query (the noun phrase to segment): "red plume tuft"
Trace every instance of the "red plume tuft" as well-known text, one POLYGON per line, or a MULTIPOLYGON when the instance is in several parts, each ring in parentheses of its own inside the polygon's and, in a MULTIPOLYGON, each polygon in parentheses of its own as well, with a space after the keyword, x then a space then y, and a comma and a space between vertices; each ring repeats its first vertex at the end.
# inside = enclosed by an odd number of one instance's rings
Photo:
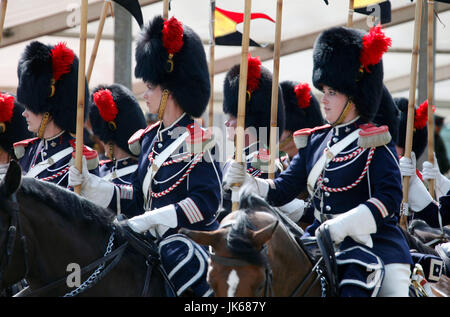
POLYGON ((163 47, 167 50, 169 54, 174 54, 180 51, 184 43, 183 40, 183 28, 182 23, 174 17, 169 18, 171 19, 165 21, 162 32, 162 37, 163 47))
POLYGON ((114 121, 118 113, 118 110, 113 98, 111 91, 107 89, 101 89, 94 93, 93 99, 99 111, 100 115, 104 121, 109 122, 114 121))
POLYGON ((67 47, 65 43, 62 42, 55 45, 54 49, 51 49, 52 59, 52 65, 53 77, 55 81, 59 80, 61 76, 71 71, 71 66, 72 66, 75 55, 73 51, 67 47))
POLYGON ((363 37, 363 46, 360 57, 360 62, 362 67, 368 72, 368 66, 377 64, 381 61, 382 56, 388 49, 392 44, 391 38, 385 36, 381 29, 381 25, 379 25, 371 28, 370 32, 363 37))
POLYGON ((310 92, 311 90, 308 83, 300 83, 294 87, 294 91, 297 97, 298 105, 299 108, 304 109, 309 107, 310 105, 310 101, 311 97, 310 92))
POLYGON ((261 76, 261 62, 258 56, 253 58, 249 53, 248 58, 248 65, 247 86, 247 90, 251 92, 255 91, 259 87, 259 83, 261 76))
POLYGON ((10 95, 0 93, 0 122, 11 122, 12 116, 13 116, 14 102, 14 97, 10 95))
MULTIPOLYGON (((422 129, 426 126, 428 119, 428 100, 426 100, 415 110, 414 127, 416 129, 422 129)), ((433 113, 435 108, 433 105, 433 113)))

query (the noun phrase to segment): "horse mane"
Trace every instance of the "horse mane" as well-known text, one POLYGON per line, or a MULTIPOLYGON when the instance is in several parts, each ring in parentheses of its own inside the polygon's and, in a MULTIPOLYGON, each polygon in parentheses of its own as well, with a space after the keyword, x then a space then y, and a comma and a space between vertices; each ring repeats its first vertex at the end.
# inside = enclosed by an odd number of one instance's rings
POLYGON ((25 195, 28 195, 40 201, 46 205, 58 211, 58 213, 66 218, 70 221, 85 222, 85 223, 96 224, 103 227, 110 226, 115 216, 111 210, 99 206, 67 189, 49 182, 45 182, 29 177, 22 177, 21 190, 25 195))
POLYGON ((232 225, 227 235, 227 247, 234 256, 241 258, 252 264, 260 266, 265 266, 268 261, 266 253, 256 249, 250 237, 248 230, 259 230, 250 220, 249 215, 253 215, 256 210, 263 211, 267 211, 266 207, 254 198, 258 197, 251 193, 241 195, 240 209, 236 211, 235 221, 232 225))

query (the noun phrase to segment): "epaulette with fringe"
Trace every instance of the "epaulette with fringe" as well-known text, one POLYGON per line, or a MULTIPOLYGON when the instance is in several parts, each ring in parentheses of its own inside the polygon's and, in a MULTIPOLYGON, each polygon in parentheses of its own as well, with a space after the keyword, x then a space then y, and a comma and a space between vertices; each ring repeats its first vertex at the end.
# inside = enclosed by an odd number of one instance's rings
MULTIPOLYGON (((86 158, 88 170, 92 170, 98 167, 99 164, 99 160, 97 151, 83 144, 83 148, 82 155, 86 158)), ((69 165, 73 165, 75 161, 76 140, 72 138, 69 142, 73 149, 72 158, 69 164, 69 165)))
POLYGON ((17 159, 21 159, 24 156, 25 152, 25 148, 29 145, 40 139, 37 137, 33 138, 32 138, 20 141, 13 144, 15 154, 17 159))
POLYGON ((140 129, 133 134, 129 139, 128 142, 129 149, 133 155, 138 156, 140 156, 139 155, 141 151, 141 141, 144 135, 146 134, 160 125, 160 121, 158 121, 144 129, 140 129))
POLYGON ((364 124, 360 126, 361 129, 359 133, 358 146, 365 148, 370 148, 382 146, 388 144, 392 138, 388 128, 388 126, 384 125, 380 126, 376 126, 370 123, 364 124))
POLYGON ((312 128, 306 128, 298 130, 293 133, 294 142, 298 150, 307 146, 309 136, 315 132, 318 131, 331 127, 331 125, 327 124, 323 125, 312 128))
MULTIPOLYGON (((254 169, 260 170, 266 173, 270 172, 269 171, 270 154, 268 149, 259 149, 258 153, 255 153, 252 158, 251 165, 254 169)), ((283 170, 283 166, 281 163, 280 159, 276 158, 275 161, 275 173, 284 171, 283 170)))
POLYGON ((194 122, 194 123, 188 125, 187 128, 190 133, 185 140, 186 144, 186 151, 195 154, 205 152, 213 147, 215 143, 211 128, 202 128, 198 123, 194 122))

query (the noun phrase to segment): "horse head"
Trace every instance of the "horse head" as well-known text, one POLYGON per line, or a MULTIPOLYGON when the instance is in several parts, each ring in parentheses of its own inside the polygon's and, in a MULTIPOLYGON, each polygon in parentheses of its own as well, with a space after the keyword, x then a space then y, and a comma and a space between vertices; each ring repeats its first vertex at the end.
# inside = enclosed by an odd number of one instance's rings
POLYGON ((198 243, 211 247, 213 252, 209 263, 208 280, 217 297, 233 296, 238 297, 265 296, 271 283, 269 254, 270 250, 267 246, 278 226, 278 219, 266 212, 245 207, 241 200, 241 209, 231 213, 222 220, 218 229, 210 232, 191 230, 184 228, 179 231, 198 243))
POLYGON ((27 267, 25 263, 25 248, 18 215, 18 207, 16 193, 21 184, 22 174, 20 166, 16 161, 11 161, 7 172, 0 184, 0 292, 2 292, 8 287, 21 280, 26 274, 27 267), (16 243, 20 238, 23 243, 16 243))

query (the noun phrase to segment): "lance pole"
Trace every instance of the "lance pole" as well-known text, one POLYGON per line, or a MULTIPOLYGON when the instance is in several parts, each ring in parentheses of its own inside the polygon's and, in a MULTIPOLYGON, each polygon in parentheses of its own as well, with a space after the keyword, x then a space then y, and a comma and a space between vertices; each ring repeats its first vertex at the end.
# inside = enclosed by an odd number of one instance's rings
POLYGON ((353 21, 354 5, 354 0, 349 0, 348 18, 347 22, 347 26, 349 27, 353 27, 353 21))
POLYGON ((278 155, 278 133, 282 134, 282 131, 277 131, 277 121, 278 99, 278 88, 279 78, 280 58, 281 34, 282 18, 282 14, 283 0, 278 0, 277 3, 276 26, 275 39, 273 63, 273 77, 272 82, 271 105, 270 135, 269 168, 269 178, 273 179, 275 176, 275 161, 278 155))
MULTIPOLYGON (((415 100, 417 77, 417 73, 418 57, 422 11, 423 0, 417 0, 415 6, 415 14, 414 35, 412 55, 410 78, 408 111, 407 114, 407 123, 404 156, 410 159, 411 155, 414 123, 415 104, 415 100)), ((409 213, 408 200, 408 195, 410 176, 403 176, 403 199, 401 208, 400 225, 403 229, 407 230, 407 217, 409 213)))
POLYGON ((209 104, 209 117, 208 124, 209 122, 209 127, 213 128, 214 106, 214 74, 215 52, 215 0, 211 0, 211 15, 210 36, 211 40, 210 47, 210 57, 209 66, 210 78, 211 92, 209 104))
POLYGON ((169 1, 171 0, 164 0, 163 5, 163 16, 164 20, 167 20, 168 19, 169 5, 169 1))
MULTIPOLYGON (((236 154, 235 158, 238 163, 245 164, 242 158, 245 140, 245 117, 247 89, 248 56, 251 9, 251 0, 245 0, 244 23, 244 27, 242 39, 242 46, 240 70, 238 100, 237 127, 235 140, 236 154)), ((239 188, 241 184, 232 184, 232 210, 234 211, 239 208, 239 188)))
POLYGON ((86 75, 89 84, 93 68, 97 54, 99 45, 103 30, 106 18, 108 14, 108 10, 110 10, 112 15, 113 10, 111 1, 109 0, 105 0, 103 4, 103 6, 101 16, 94 43, 93 50, 92 50, 90 59, 86 75))
MULTIPOLYGON (((78 87, 77 106, 76 129, 76 143, 75 162, 75 166, 81 173, 82 171, 83 140, 84 126, 84 115, 85 93, 85 70, 86 48, 87 21, 88 9, 88 0, 82 0, 81 3, 80 35, 80 43, 78 73, 78 87)), ((79 194, 81 190, 81 186, 79 185, 74 188, 75 192, 79 194)))
POLYGON ((6 16, 7 0, 1 0, 1 4, 0 21, 0 43, 1 45, 3 34, 3 30, 5 18, 6 16))
MULTIPOLYGON (((433 49, 434 33, 434 1, 428 0, 428 16, 427 37, 428 35, 427 44, 427 55, 428 59, 427 66, 427 88, 428 110, 428 161, 434 164, 434 114, 433 110, 434 98, 434 53, 433 49)), ((434 199, 435 197, 435 191, 434 193, 435 184, 434 180, 430 179, 429 182, 429 192, 434 199)))

